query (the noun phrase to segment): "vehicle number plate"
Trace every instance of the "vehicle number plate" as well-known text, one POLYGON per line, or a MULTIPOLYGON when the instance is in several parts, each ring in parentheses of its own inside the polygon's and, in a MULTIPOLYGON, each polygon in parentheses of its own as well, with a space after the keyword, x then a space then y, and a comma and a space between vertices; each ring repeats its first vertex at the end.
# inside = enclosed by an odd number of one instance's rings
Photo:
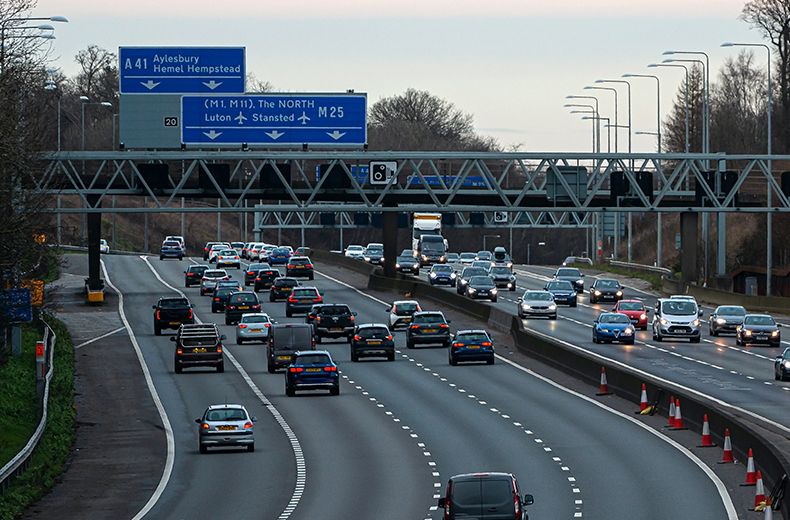
POLYGON ((286 292, 291 292, 292 289, 289 287, 285 287, 281 289, 283 290, 281 291, 286 292))
POLYGON ((228 431, 235 430, 238 428, 234 425, 221 425, 217 427, 217 429, 223 431, 228 431))
POLYGON ((435 333, 437 329, 424 329, 423 333, 435 333))
POLYGON ((249 308, 249 306, 245 305, 243 306, 238 306, 239 310, 248 310, 249 308))
POLYGON ((320 368, 307 368, 306 371, 307 372, 315 373, 316 372, 320 372, 323 370, 320 368))
POLYGON ((342 332, 343 330, 343 328, 341 327, 335 327, 330 329, 331 332, 342 332))
POLYGON ((277 356, 276 359, 279 360, 290 360, 291 358, 291 356, 277 356))
POLYGON ((198 348, 193 348, 192 351, 194 353, 203 353, 207 352, 207 349, 204 347, 196 347, 198 348))
POLYGON ((294 267, 297 269, 304 269, 304 266, 298 265, 294 267))
POLYGON ((370 345, 379 345, 383 342, 380 340, 369 340, 368 343, 370 345))
POLYGON ((478 345, 470 345, 468 346, 467 347, 467 348, 472 349, 480 349, 480 346, 478 345))
POLYGON ((172 321, 168 323, 170 324, 168 325, 178 325, 181 323, 177 321, 172 321))

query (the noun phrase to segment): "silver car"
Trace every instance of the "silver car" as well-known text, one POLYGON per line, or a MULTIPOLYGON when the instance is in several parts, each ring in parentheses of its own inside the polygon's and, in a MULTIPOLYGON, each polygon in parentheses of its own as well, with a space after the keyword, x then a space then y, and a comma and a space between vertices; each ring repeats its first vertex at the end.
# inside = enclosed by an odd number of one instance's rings
POLYGON ((240 320, 236 328, 236 343, 240 345, 248 341, 260 341, 264 342, 268 339, 270 329, 273 323, 267 313, 247 313, 242 315, 240 320))
POLYGON ((199 446, 200 453, 206 453, 209 447, 246 447, 247 451, 252 452, 255 450, 253 425, 257 418, 250 416, 244 406, 236 404, 222 404, 220 405, 210 405, 201 417, 194 420, 198 424, 199 446))
POLYGON ((218 282, 222 280, 223 281, 232 279, 224 269, 209 269, 204 272, 201 279, 200 290, 200 296, 211 293, 216 287, 218 282))
POLYGON ((530 316, 545 316, 553 320, 557 320, 557 306, 554 301, 552 293, 544 290, 526 290, 522 297, 517 300, 518 308, 518 317, 523 318, 530 316))

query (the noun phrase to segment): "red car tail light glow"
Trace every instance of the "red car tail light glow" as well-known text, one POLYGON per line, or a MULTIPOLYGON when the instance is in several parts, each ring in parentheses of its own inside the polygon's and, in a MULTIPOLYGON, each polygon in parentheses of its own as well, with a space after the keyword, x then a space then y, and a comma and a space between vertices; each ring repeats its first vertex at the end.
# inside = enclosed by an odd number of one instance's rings
POLYGON ((323 369, 324 371, 329 372, 335 372, 337 371, 337 367, 335 366, 325 366, 323 369))

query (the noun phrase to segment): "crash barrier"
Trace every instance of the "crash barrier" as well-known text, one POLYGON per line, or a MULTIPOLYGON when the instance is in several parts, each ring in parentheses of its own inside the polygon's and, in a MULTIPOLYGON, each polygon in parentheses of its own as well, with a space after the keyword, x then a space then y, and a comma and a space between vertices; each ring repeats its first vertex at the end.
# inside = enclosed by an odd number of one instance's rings
POLYGON ((53 374, 55 345, 57 338, 55 333, 44 320, 44 338, 43 343, 45 351, 43 356, 46 364, 46 374, 43 381, 43 388, 38 393, 38 397, 41 403, 40 409, 41 413, 39 424, 24 447, 7 463, 0 470, 0 494, 5 492, 15 477, 24 472, 28 466, 29 461, 39 442, 47 425, 48 409, 48 402, 50 387, 50 382, 53 374))
POLYGON ((339 267, 342 267, 356 272, 368 276, 378 267, 364 261, 344 256, 342 253, 336 253, 313 249, 310 254, 310 259, 314 262, 322 262, 331 263, 339 267))
POLYGON ((608 264, 615 267, 637 271, 654 273, 659 274, 664 277, 671 277, 672 273, 671 269, 660 267, 614 260, 608 260, 608 264))
MULTIPOLYGON (((146 253, 142 252, 132 251, 110 250, 110 253, 101 253, 104 255, 110 254, 111 255, 125 255, 129 256, 150 255, 155 255, 158 253, 146 253)), ((67 245, 61 244, 59 245, 53 245, 51 246, 65 251, 87 252, 88 250, 87 246, 83 246, 67 245)))
POLYGON ((673 284, 661 288, 670 290, 665 292, 679 293, 685 293, 693 296, 699 301, 715 305, 740 305, 751 311, 760 311, 786 314, 790 308, 790 298, 786 297, 770 296, 753 296, 703 287, 691 284, 681 287, 679 291, 671 291, 678 288, 673 284))

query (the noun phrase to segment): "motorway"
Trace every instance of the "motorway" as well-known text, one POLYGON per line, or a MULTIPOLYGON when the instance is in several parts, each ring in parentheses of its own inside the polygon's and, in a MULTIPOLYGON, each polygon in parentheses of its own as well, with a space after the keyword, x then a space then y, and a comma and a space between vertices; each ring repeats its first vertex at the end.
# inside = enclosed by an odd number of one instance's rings
MULTIPOLYGON (((589 304, 589 294, 579 295, 578 307, 558 306, 558 321, 552 321, 539 318, 524 319, 525 326, 530 330, 551 336, 570 345, 598 354, 661 378, 674 382, 744 410, 754 417, 763 418, 771 422, 786 435, 790 434, 790 417, 785 410, 790 396, 790 383, 773 380, 773 360, 790 344, 787 340, 790 330, 784 328, 782 347, 753 346, 737 347, 733 335, 713 337, 708 334, 707 319, 713 308, 704 305, 702 343, 694 344, 682 339, 667 339, 662 342, 653 341, 650 326, 647 331, 638 331, 636 345, 608 344, 593 344, 591 337, 591 328, 596 315, 613 307, 611 303, 589 304)), ((513 315, 517 315, 517 301, 525 289, 542 289, 555 271, 552 267, 514 266, 517 277, 517 291, 500 290, 498 301, 493 305, 513 315)), ((650 312, 649 321, 657 298, 652 294, 626 286, 623 297, 642 299, 650 312)), ((589 287, 595 278, 607 278, 607 273, 585 277, 585 288, 589 287)), ((427 271, 419 276, 427 281, 427 271)))
MULTIPOLYGON (((347 343, 324 343, 342 370, 341 396, 309 395, 286 398, 282 374, 268 374, 262 344, 235 346, 233 328, 211 312, 208 297, 200 298, 197 288, 183 289, 183 270, 188 263, 114 255, 104 259, 111 282, 122 292, 127 323, 140 347, 173 432, 172 473, 152 502, 149 518, 187 518, 199 516, 281 519, 336 518, 438 519, 441 515, 434 505, 448 477, 456 473, 488 470, 509 471, 517 474, 524 493, 533 493, 537 502, 528 508, 532 518, 610 518, 649 519, 682 518, 708 519, 737 518, 723 484, 701 462, 661 434, 586 397, 568 391, 511 363, 449 367, 444 348, 406 349, 402 331, 395 336, 398 355, 394 363, 371 361, 351 364, 347 343), (193 302, 198 319, 218 322, 226 335, 226 370, 222 375, 210 370, 193 370, 177 376, 173 373, 173 342, 153 335, 151 308, 157 297, 183 291, 193 302), (208 404, 219 402, 243 403, 256 418, 256 452, 229 451, 198 455, 195 419, 208 404)), ((313 285, 324 291, 324 301, 346 303, 359 313, 358 322, 384 322, 387 315, 382 302, 319 272, 313 285)), ((284 303, 270 303, 263 297, 262 308, 277 322, 302 321, 302 317, 284 318, 284 303)), ((581 327, 566 320, 556 322, 557 330, 577 330, 581 327)), ((230 271, 239 280, 241 271, 230 271)), ((454 322, 453 330, 464 326, 454 322)))

